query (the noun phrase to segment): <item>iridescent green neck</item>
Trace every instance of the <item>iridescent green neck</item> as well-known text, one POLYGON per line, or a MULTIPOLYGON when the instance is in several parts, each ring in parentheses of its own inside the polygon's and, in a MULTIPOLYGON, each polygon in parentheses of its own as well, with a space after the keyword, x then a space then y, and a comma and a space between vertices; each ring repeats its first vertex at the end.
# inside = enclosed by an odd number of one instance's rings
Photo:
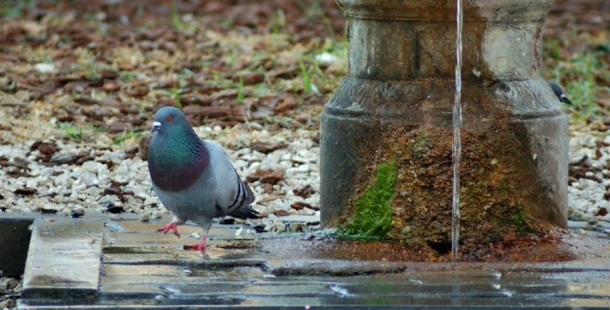
POLYGON ((191 186, 199 177, 209 162, 209 154, 202 141, 191 128, 179 130, 181 128, 172 128, 173 130, 166 132, 159 132, 154 135, 150 143, 148 157, 150 175, 152 180, 156 186, 164 190, 171 191, 178 191, 183 190, 191 186))

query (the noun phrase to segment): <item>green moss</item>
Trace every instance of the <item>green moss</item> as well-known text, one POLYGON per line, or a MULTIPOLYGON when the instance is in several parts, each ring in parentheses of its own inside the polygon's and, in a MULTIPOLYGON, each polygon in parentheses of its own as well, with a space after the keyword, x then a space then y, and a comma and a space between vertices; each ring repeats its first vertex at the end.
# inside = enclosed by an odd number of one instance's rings
POLYGON ((502 221, 510 221, 509 225, 513 228, 515 233, 519 236, 525 236, 533 232, 528 223, 525 212, 520 204, 516 201, 512 203, 507 200, 501 202, 498 206, 500 207, 501 212, 504 216, 496 218, 496 223, 497 231, 498 235, 507 224, 507 223, 502 221))
POLYGON ((524 236, 528 234, 529 230, 523 209, 518 205, 516 207, 516 212, 513 214, 512 219, 513 225, 517 231, 517 235, 524 236))
POLYGON ((374 184, 368 187, 360 197, 356 198, 354 204, 353 215, 341 229, 344 234, 370 239, 381 239, 387 232, 390 228, 392 220, 392 211, 393 207, 390 201, 395 191, 396 175, 396 162, 392 159, 381 163, 377 166, 374 184))

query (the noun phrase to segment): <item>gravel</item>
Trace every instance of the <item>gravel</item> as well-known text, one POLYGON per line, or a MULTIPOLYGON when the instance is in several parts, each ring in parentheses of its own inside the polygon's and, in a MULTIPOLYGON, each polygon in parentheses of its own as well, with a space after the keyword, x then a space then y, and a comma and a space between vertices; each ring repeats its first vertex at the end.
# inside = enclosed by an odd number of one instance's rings
POLYGON ((15 298, 20 294, 21 290, 21 283, 17 279, 5 277, 0 277, 0 309, 4 309, 15 308, 16 306, 15 298))
MULTIPOLYGON (((95 143, 76 143, 71 140, 61 139, 59 134, 51 131, 48 139, 40 140, 12 141, 11 132, 5 132, 2 138, 7 144, 0 146, 0 209, 4 212, 29 212, 56 213, 79 218, 91 212, 118 213, 125 212, 138 213, 143 221, 159 218, 168 212, 159 202, 151 187, 146 162, 136 148, 140 141, 135 141, 130 145, 113 145, 102 132, 95 143)), ((318 130, 284 129, 277 125, 272 129, 256 123, 248 123, 223 128, 202 126, 195 129, 200 136, 214 140, 225 146, 230 157, 242 178, 248 179, 257 198, 253 206, 256 210, 269 217, 261 220, 267 231, 299 230, 295 228, 287 228, 277 218, 294 215, 311 216, 319 220, 319 157, 318 130)), ((569 220, 589 222, 593 229, 598 221, 610 222, 610 137, 585 129, 571 132, 570 145, 569 220)), ((608 227, 597 229, 602 233, 608 233, 608 227)))
MULTIPOLYGON (((132 146, 111 145, 102 135, 97 144, 73 143, 69 140, 51 138, 43 140, 29 140, 0 146, 0 207, 3 212, 39 212, 47 214, 63 214, 74 217, 86 216, 90 212, 109 213, 117 220, 123 212, 138 213, 143 221, 157 218, 169 212, 160 204, 151 186, 146 162, 132 146)), ((264 129, 258 124, 243 124, 228 128, 199 126, 196 130, 200 136, 214 140, 225 146, 230 157, 242 178, 253 180, 250 184, 257 198, 253 207, 272 221, 276 218, 273 214, 292 215, 307 215, 319 218, 319 149, 316 132, 302 129, 294 130, 278 128, 272 132, 264 129), (274 177, 259 177, 261 173, 270 174, 274 177), (298 210, 290 206, 297 205, 298 210)), ((10 134, 5 134, 4 140, 10 140, 10 134)), ((266 224, 271 228, 272 222, 266 224)))
POLYGON ((595 224, 599 221, 610 222, 610 200, 610 137, 603 133, 603 136, 595 137, 601 133, 597 132, 572 132, 570 140, 570 172, 568 200, 569 200, 569 219, 573 221, 584 221, 590 224, 595 224))

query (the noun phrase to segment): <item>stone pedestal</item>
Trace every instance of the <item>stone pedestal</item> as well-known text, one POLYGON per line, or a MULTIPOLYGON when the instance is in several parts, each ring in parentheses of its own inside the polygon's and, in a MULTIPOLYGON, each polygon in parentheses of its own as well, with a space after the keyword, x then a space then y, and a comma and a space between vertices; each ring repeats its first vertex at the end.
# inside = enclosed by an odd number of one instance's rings
MULTIPOLYGON (((326 106, 322 118, 321 141, 321 205, 323 225, 351 235, 426 244, 445 250, 451 239, 452 127, 452 108, 454 96, 455 38, 456 1, 422 0, 336 0, 348 19, 349 73, 326 106)), ((552 0, 470 0, 464 2, 462 93, 463 115, 461 181, 461 243, 485 244, 533 234, 540 235, 554 227, 566 227, 568 154, 567 119, 559 102, 538 72, 541 52, 541 28, 552 0)))

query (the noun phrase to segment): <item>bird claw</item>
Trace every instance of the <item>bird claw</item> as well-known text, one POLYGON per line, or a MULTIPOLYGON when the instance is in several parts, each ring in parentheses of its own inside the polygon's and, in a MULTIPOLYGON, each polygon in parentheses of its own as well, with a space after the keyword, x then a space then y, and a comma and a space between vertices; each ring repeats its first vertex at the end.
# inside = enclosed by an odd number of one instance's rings
POLYGON ((206 247, 207 249, 206 240, 206 235, 203 235, 199 243, 198 244, 188 245, 184 245, 183 249, 186 250, 197 250, 201 252, 204 256, 206 253, 206 247))
POLYGON ((173 234, 180 238, 180 235, 177 229, 178 225, 178 222, 170 222, 170 223, 157 230, 157 232, 162 232, 165 234, 170 231, 173 231, 173 234))
POLYGON ((204 253, 206 249, 206 247, 205 245, 201 246, 200 244, 194 244, 190 245, 184 245, 183 249, 186 250, 198 250, 203 252, 204 253))

